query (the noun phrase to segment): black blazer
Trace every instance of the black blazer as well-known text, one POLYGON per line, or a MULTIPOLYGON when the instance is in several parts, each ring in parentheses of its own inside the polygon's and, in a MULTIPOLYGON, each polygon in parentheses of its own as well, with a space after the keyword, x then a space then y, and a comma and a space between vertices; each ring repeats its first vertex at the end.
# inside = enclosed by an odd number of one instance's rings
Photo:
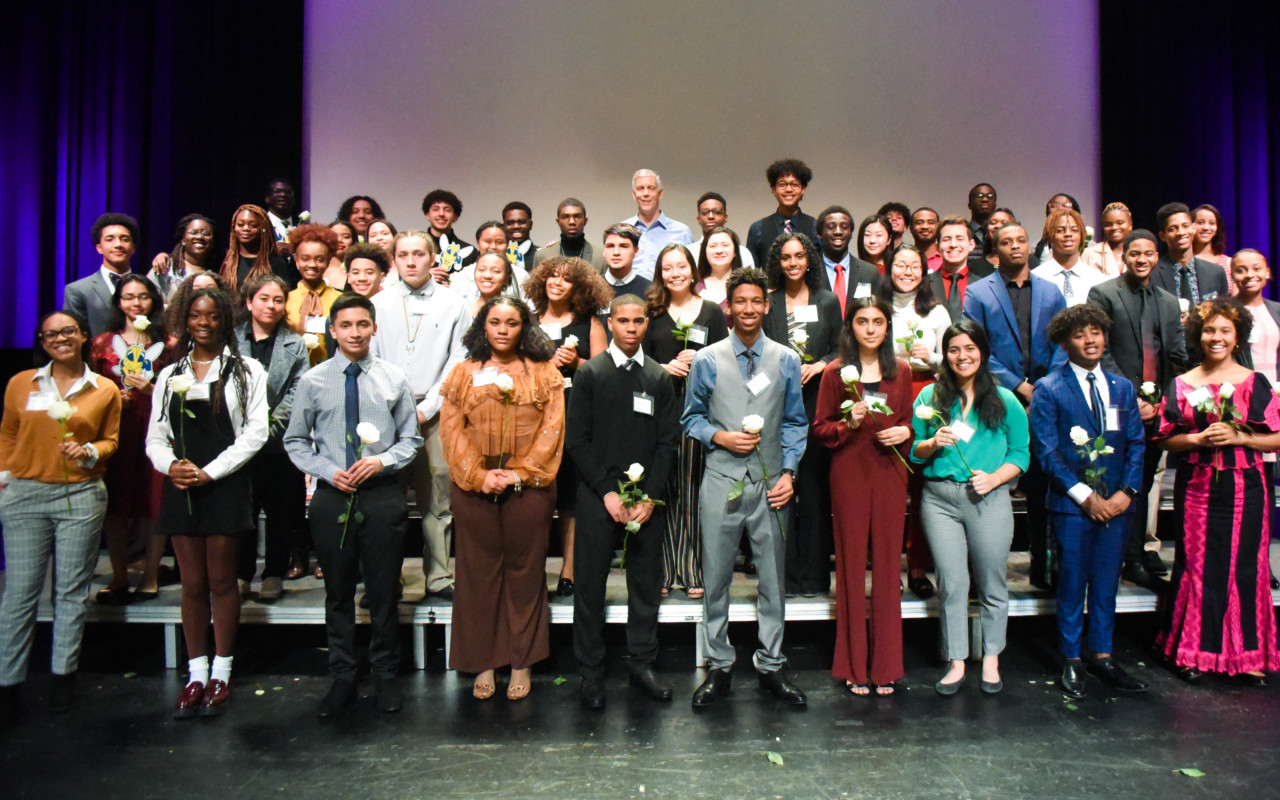
MULTIPOLYGON (((1225 270, 1217 264, 1196 257, 1193 261, 1195 267, 1199 291, 1202 299, 1208 299, 1214 296, 1226 297, 1230 294, 1225 270)), ((1151 273, 1150 280, 1151 285, 1162 289, 1177 298, 1178 297, 1174 271, 1175 265, 1167 255, 1161 258, 1151 273)))
MULTIPOLYGON (((1255 369, 1252 351, 1252 345, 1244 343, 1237 351, 1236 358, 1238 362, 1250 369, 1255 369)), ((1280 326, 1280 303, 1266 298, 1262 298, 1263 303, 1273 320, 1280 326)), ((1280 363, 1280 349, 1276 353, 1277 363, 1280 363)), ((1270 381, 1272 376, 1267 376, 1270 381)))
MULTIPOLYGON (((995 268, 984 258, 976 260, 971 259, 967 262, 968 274, 966 286, 966 296, 968 286, 995 272, 995 268)), ((941 269, 928 273, 926 278, 932 290, 934 298, 940 305, 947 307, 947 297, 945 281, 941 269)), ((949 308, 947 308, 953 323, 962 318, 962 313, 955 313, 949 308)), ((961 309, 963 308, 963 299, 961 309)))
MULTIPOLYGON (((747 237, 746 246, 753 256, 757 268, 766 269, 769 251, 774 241, 784 231, 777 211, 751 224, 747 237)), ((817 237, 816 220, 799 209, 791 218, 792 230, 796 233, 802 233, 809 237, 815 246, 821 247, 817 237)))
MULTIPOLYGON (((839 341, 843 323, 838 299, 833 292, 826 290, 810 290, 810 303, 817 307, 818 321, 804 324, 809 337, 805 350, 814 360, 829 363, 839 355, 839 341)), ((767 337, 792 350, 787 323, 786 300, 784 290, 769 291, 768 298, 770 306, 763 330, 767 337)), ((801 388, 808 419, 813 420, 821 375, 816 375, 801 388)))
MULTIPOLYGON (((859 284, 864 283, 870 284, 870 290, 873 295, 878 292, 882 279, 878 269, 873 265, 856 257, 856 255, 850 255, 849 273, 846 277, 846 307, 853 300, 859 284)), ((832 289, 824 261, 820 270, 819 275, 822 288, 828 291, 832 289)), ((819 252, 821 258, 821 249, 819 245, 819 252)))
MULTIPOLYGON (((1112 330, 1106 341, 1103 363, 1104 370, 1123 375, 1138 389, 1143 381, 1143 343, 1141 333, 1140 304, 1123 275, 1095 285, 1089 290, 1088 301, 1104 309, 1113 321, 1112 330)), ((1161 288, 1153 287, 1159 317, 1161 358, 1158 367, 1157 384, 1161 391, 1189 367, 1185 337, 1177 298, 1161 288)))

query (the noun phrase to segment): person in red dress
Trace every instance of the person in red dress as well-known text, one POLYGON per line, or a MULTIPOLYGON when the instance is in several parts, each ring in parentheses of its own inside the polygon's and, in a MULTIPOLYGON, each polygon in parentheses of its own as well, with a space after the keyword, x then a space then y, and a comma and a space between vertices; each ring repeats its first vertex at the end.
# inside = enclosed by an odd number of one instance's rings
POLYGON ((858 298, 850 301, 841 339, 841 356, 824 367, 812 431, 820 443, 832 451, 830 475, 837 577, 837 631, 832 676, 843 680, 854 695, 869 695, 873 684, 877 695, 890 695, 904 674, 900 590, 901 523, 906 511, 908 470, 903 453, 909 450, 912 437, 912 372, 906 362, 895 359, 890 333, 891 309, 882 299, 858 298), (865 575, 869 548, 872 562, 871 616, 868 622, 865 575), (856 383, 848 383, 850 366, 858 373, 856 383))

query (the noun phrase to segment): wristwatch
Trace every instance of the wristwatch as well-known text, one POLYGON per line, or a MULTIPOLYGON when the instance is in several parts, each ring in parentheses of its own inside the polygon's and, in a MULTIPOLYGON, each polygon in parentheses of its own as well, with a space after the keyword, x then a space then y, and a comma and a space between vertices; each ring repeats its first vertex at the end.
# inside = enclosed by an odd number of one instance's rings
POLYGON ((782 474, 786 475, 794 479, 795 475, 795 471, 790 468, 785 468, 782 470, 782 474))
POLYGON ((1139 491, 1127 485, 1120 485, 1117 490, 1122 492, 1132 500, 1138 496, 1139 491))

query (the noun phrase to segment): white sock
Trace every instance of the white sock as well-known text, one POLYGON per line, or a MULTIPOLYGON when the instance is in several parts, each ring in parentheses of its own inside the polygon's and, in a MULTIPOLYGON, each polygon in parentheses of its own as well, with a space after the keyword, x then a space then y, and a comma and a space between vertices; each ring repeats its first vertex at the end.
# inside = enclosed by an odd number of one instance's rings
POLYGON ((212 664, 211 679, 216 680, 220 680, 228 684, 232 668, 233 657, 227 657, 215 656, 212 664))
POLYGON ((209 679, 209 661, 207 656, 189 659, 189 682, 197 682, 203 684, 207 684, 209 679))

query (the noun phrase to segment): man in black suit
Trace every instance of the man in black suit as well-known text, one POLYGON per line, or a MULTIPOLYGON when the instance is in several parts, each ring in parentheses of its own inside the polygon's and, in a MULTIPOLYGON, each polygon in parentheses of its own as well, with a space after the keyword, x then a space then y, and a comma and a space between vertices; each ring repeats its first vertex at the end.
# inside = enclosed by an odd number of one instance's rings
POLYGON ((962 318, 964 295, 969 285, 991 274, 995 269, 984 258, 980 261, 970 261, 968 257, 974 246, 970 229, 966 220, 961 217, 955 216, 943 219, 938 225, 937 245, 942 261, 938 270, 928 273, 927 278, 935 299, 945 305, 953 323, 962 318))
POLYGON ((1217 264, 1194 257, 1194 239, 1196 230, 1190 210, 1184 203, 1168 203, 1157 211, 1158 233, 1168 250, 1166 256, 1160 259, 1151 275, 1151 284, 1194 306, 1202 301, 1229 294, 1229 286, 1225 271, 1217 264))
POLYGON ((564 449, 573 460, 580 480, 576 503, 577 531, 575 542, 574 647, 583 680, 580 690, 581 703, 592 710, 605 707, 604 660, 605 589, 614 550, 620 543, 624 549, 628 602, 626 632, 630 681, 656 700, 670 701, 672 690, 662 683, 654 667, 658 651, 657 626, 663 576, 662 550, 665 527, 663 508, 650 501, 625 507, 619 491, 637 465, 643 470, 638 489, 662 501, 680 437, 680 412, 671 378, 660 365, 644 356, 641 346, 647 327, 646 302, 634 294, 624 294, 612 300, 608 323, 613 339, 607 350, 576 370, 567 421, 564 449))
POLYGON ((803 233, 815 241, 818 233, 814 218, 802 213, 799 204, 812 178, 812 171, 804 162, 797 159, 783 159, 774 162, 767 168, 766 175, 777 202, 777 211, 773 214, 756 221, 749 228, 746 245, 758 268, 765 268, 770 247, 777 236, 787 232, 803 233))
POLYGON ((1104 309, 1113 321, 1103 357, 1104 369, 1125 376, 1137 389, 1139 413, 1144 423, 1148 445, 1144 458, 1143 483, 1137 496, 1124 563, 1124 578, 1140 585, 1156 587, 1158 576, 1168 571, 1157 553, 1144 549, 1148 515, 1148 495, 1152 487, 1162 449, 1151 445, 1151 439, 1158 425, 1157 410, 1151 399, 1168 390, 1175 377, 1186 369, 1187 353, 1177 298, 1153 284, 1151 276, 1159 258, 1155 234, 1139 228, 1125 237, 1122 254, 1127 270, 1118 277, 1096 285, 1089 290, 1088 301, 1104 309))
POLYGON ((881 275, 875 266, 858 258, 849 252, 849 246, 854 236, 854 228, 850 212, 841 206, 830 206, 822 211, 816 220, 818 240, 822 249, 824 268, 820 274, 823 284, 822 288, 835 292, 840 303, 842 318, 849 301, 855 298, 874 295, 881 283, 881 275), (843 286, 843 292, 837 290, 843 286))
POLYGON ((135 252, 139 236, 138 222, 126 214, 107 213, 100 216, 94 223, 91 234, 98 253, 102 255, 102 266, 92 274, 64 287, 63 308, 77 313, 88 320, 91 338, 109 329, 112 314, 111 302, 116 286, 125 274, 130 273, 130 261, 135 252))
POLYGON ((971 218, 968 224, 976 248, 981 252, 987 237, 987 222, 997 206, 997 193, 994 187, 988 183, 980 183, 971 188, 968 198, 968 207, 971 213, 971 218))

